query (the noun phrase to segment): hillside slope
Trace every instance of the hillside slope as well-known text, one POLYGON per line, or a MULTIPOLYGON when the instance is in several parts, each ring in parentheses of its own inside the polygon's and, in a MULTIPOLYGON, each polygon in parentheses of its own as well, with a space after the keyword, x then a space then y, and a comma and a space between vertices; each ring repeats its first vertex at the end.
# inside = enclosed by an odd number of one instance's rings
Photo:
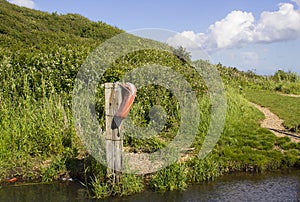
POLYGON ((93 43, 100 44, 96 41, 103 41, 117 34, 123 32, 119 29, 108 25, 102 22, 93 22, 79 15, 75 14, 59 15, 55 13, 50 14, 48 13, 17 6, 9 3, 4 0, 0 0, 0 41, 1 47, 12 48, 11 45, 22 46, 26 47, 34 45, 38 47, 41 44, 53 44, 53 43, 61 45, 70 44, 93 43))

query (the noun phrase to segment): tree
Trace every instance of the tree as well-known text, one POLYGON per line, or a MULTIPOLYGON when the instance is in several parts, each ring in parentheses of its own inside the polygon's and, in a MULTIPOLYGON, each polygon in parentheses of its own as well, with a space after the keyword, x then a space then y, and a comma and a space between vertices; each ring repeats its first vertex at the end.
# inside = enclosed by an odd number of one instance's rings
POLYGON ((176 49, 174 49, 173 54, 177 56, 181 61, 187 63, 191 62, 191 53, 186 51, 186 49, 184 47, 180 46, 176 49))

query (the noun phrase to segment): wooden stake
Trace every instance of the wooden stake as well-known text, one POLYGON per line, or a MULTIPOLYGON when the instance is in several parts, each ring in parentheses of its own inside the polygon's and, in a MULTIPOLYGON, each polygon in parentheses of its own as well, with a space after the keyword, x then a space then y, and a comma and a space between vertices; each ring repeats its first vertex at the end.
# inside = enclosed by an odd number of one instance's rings
POLYGON ((106 155, 108 170, 108 175, 113 174, 115 182, 119 182, 120 178, 123 168, 123 142, 122 123, 119 128, 112 129, 112 124, 113 118, 122 101, 122 97, 121 88, 117 83, 105 83, 105 102, 106 124, 106 155))

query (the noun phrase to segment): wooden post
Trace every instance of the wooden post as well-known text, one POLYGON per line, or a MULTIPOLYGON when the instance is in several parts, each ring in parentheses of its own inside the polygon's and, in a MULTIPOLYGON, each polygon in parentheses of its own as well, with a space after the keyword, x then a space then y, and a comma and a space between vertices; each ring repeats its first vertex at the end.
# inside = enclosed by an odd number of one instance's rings
POLYGON ((122 123, 119 128, 112 129, 112 124, 113 118, 122 101, 122 97, 121 88, 117 83, 105 83, 105 102, 106 124, 106 157, 108 169, 108 175, 113 174, 115 182, 119 182, 121 173, 123 169, 123 144, 122 123))

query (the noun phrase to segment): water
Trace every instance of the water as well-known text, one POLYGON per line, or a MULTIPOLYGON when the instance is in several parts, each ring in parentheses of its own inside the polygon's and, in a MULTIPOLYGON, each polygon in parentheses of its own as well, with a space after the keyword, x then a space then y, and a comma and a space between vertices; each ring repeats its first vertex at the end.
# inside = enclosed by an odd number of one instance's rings
POLYGON ((12 186, 3 186, 0 190, 0 202, 59 202, 76 201, 80 202, 93 201, 91 200, 87 200, 86 190, 81 185, 74 183, 54 183, 52 184, 36 184, 32 185, 12 186))
MULTIPOLYGON (((300 170, 288 170, 290 171, 279 172, 275 172, 264 174, 249 174, 241 173, 224 176, 213 182, 204 183, 197 185, 190 186, 187 190, 183 192, 177 191, 169 192, 162 194, 149 191, 122 198, 111 198, 99 201, 107 202, 110 201, 115 202, 128 201, 132 202, 149 201, 161 202, 170 201, 184 201, 188 202, 201 201, 300 201, 300 170)), ((83 187, 75 183, 55 183, 48 185, 39 185, 41 184, 22 186, 5 186, 0 189, 0 201, 10 202, 21 201, 27 202, 54 201, 78 201, 91 202, 97 200, 88 199, 83 187)))

